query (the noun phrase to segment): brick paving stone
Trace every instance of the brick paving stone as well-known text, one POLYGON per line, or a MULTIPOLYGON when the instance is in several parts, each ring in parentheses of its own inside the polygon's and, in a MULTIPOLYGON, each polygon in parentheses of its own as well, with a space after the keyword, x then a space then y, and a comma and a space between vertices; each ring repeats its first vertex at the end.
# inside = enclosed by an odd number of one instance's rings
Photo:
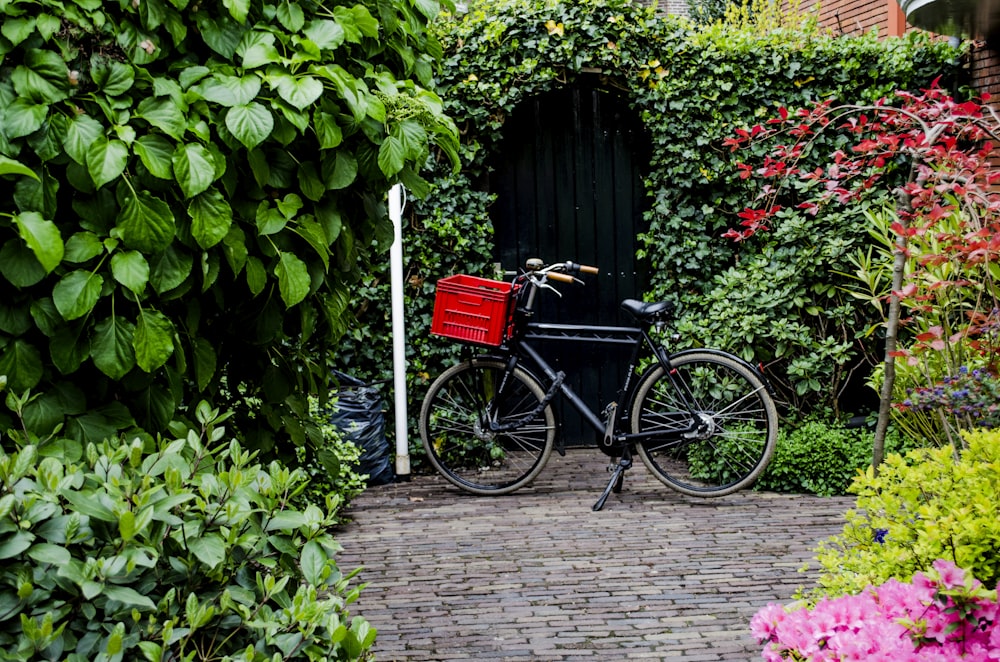
POLYGON ((566 457, 554 456, 533 485, 507 497, 475 497, 461 492, 437 476, 416 476, 409 482, 370 488, 353 503, 347 515, 353 519, 337 535, 344 548, 337 561, 344 571, 363 566, 358 581, 368 583, 351 609, 378 629, 375 652, 379 662, 468 660, 584 662, 625 659, 742 662, 762 659, 747 630, 751 616, 770 601, 788 601, 800 587, 812 585, 816 571, 800 572, 818 542, 839 531, 852 499, 746 492, 715 499, 697 499, 674 493, 657 481, 638 463, 627 475, 623 493, 612 495, 601 513, 590 510, 607 482, 606 458, 592 448, 568 450, 566 457))

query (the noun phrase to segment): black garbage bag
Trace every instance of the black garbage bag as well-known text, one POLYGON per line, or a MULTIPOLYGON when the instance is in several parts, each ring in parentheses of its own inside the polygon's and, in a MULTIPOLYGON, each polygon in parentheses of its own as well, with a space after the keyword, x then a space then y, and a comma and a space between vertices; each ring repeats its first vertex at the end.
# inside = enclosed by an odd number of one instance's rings
POLYGON ((392 465, 390 448, 385 432, 385 417, 383 411, 383 400, 376 387, 344 373, 333 371, 340 383, 335 402, 331 403, 330 423, 347 439, 351 441, 362 450, 359 460, 359 473, 368 474, 367 484, 371 486, 395 482, 395 473, 392 465))

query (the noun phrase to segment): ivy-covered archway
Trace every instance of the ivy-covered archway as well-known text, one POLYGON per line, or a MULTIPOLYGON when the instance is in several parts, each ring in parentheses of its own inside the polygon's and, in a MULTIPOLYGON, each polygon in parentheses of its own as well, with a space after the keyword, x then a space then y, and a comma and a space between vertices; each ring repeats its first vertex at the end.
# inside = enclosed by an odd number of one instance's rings
MULTIPOLYGON (((682 18, 658 16, 653 9, 621 0, 584 0, 554 4, 517 2, 475 7, 467 14, 443 18, 435 25, 444 48, 439 91, 462 133, 463 167, 459 173, 442 172, 425 198, 412 207, 406 251, 410 266, 409 309, 416 329, 429 322, 435 280, 456 271, 489 273, 493 258, 488 208, 492 201, 486 176, 491 156, 499 147, 505 120, 523 100, 572 83, 582 75, 600 75, 603 83, 625 95, 651 135, 650 173, 644 184, 649 208, 639 254, 651 267, 649 298, 671 298, 682 304, 677 326, 687 344, 722 346, 764 363, 793 410, 836 407, 854 368, 863 367, 868 346, 858 338, 873 316, 842 291, 847 256, 867 239, 862 218, 828 214, 795 220, 756 244, 734 244, 720 235, 740 222, 736 215, 750 201, 732 154, 722 143, 736 130, 768 119, 780 106, 793 108, 817 99, 872 101, 900 89, 919 89, 938 77, 954 85, 960 52, 919 33, 881 41, 875 34, 837 38, 812 28, 760 31, 751 26, 696 26, 682 18)), ((450 348, 417 330, 412 336, 413 396, 418 399, 450 348)), ((358 336, 375 340, 380 332, 376 325, 358 336)))

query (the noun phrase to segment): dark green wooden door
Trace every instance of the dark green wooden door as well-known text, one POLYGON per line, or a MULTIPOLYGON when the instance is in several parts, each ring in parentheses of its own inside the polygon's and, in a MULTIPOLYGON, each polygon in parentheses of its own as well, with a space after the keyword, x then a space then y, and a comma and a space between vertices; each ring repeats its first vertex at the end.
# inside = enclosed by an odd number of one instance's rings
MULTIPOLYGON (((523 103, 506 122, 503 141, 489 185, 498 197, 491 214, 496 233, 497 258, 505 270, 522 266, 528 257, 539 257, 547 263, 568 260, 599 266, 601 276, 585 278, 587 286, 562 286, 563 299, 550 295, 543 298, 541 320, 551 322, 606 324, 629 323, 618 308, 622 298, 641 298, 645 280, 635 259, 637 234, 642 231, 644 204, 642 177, 648 162, 649 143, 639 120, 621 97, 596 88, 576 87, 545 94, 523 103)), ((569 383, 596 411, 615 399, 628 357, 627 352, 605 345, 598 347, 565 342, 546 346, 560 368, 577 376, 569 383)), ((560 415, 566 444, 591 444, 594 434, 574 410, 563 407, 560 415)))

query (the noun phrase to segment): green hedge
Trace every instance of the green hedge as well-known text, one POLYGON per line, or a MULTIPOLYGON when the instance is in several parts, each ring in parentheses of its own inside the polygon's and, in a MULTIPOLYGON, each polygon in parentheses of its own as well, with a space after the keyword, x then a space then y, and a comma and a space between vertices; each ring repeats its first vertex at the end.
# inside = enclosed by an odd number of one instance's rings
POLYGON ((952 447, 913 450, 905 456, 889 455, 876 478, 870 470, 855 481, 851 491, 857 495, 856 508, 848 511, 843 532, 820 546, 817 556, 821 565, 820 592, 826 595, 857 593, 869 585, 879 585, 892 578, 907 582, 915 572, 927 568, 938 559, 946 559, 969 571, 988 588, 996 588, 1000 575, 1000 447, 1000 432, 979 430, 963 433, 967 447, 958 452, 952 447))
MULTIPOLYGON (((652 157, 645 185, 649 210, 639 255, 651 270, 651 298, 673 298, 682 304, 679 326, 686 344, 722 347, 767 363, 770 375, 794 410, 834 409, 852 370, 871 351, 860 336, 875 320, 838 287, 846 280, 846 256, 865 241, 865 225, 856 211, 814 219, 799 218, 757 243, 738 245, 720 237, 752 197, 739 178, 736 159, 721 142, 736 129, 768 118, 780 104, 797 105, 816 99, 873 100, 894 90, 923 86, 939 75, 953 76, 958 52, 917 33, 881 41, 873 35, 837 38, 815 32, 780 31, 761 35, 724 27, 701 27, 622 0, 585 0, 559 3, 512 2, 471 7, 467 14, 442 18, 432 26, 445 50, 438 90, 462 132, 462 175, 440 174, 427 198, 409 206, 404 235, 408 282, 406 299, 411 410, 417 409, 428 382, 455 353, 454 346, 428 335, 435 280, 455 272, 488 274, 494 258, 487 181, 489 159, 499 147, 503 123, 520 102, 546 91, 575 83, 587 71, 600 70, 605 82, 623 92, 651 135, 652 157)), ((377 272, 353 301, 362 326, 339 358, 357 374, 382 377, 389 373, 387 272, 377 272)))
POLYGON ((353 573, 343 574, 333 558, 340 548, 330 532, 337 519, 331 511, 312 504, 296 509, 293 501, 307 486, 306 473, 273 462, 265 466, 228 436, 221 424, 225 417, 201 403, 194 429, 175 428, 176 437, 157 442, 130 437, 91 445, 20 435, 3 445, 0 462, 0 661, 54 660, 81 662, 197 660, 366 660, 376 632, 363 618, 351 617, 348 608, 361 588, 351 586, 353 573))

